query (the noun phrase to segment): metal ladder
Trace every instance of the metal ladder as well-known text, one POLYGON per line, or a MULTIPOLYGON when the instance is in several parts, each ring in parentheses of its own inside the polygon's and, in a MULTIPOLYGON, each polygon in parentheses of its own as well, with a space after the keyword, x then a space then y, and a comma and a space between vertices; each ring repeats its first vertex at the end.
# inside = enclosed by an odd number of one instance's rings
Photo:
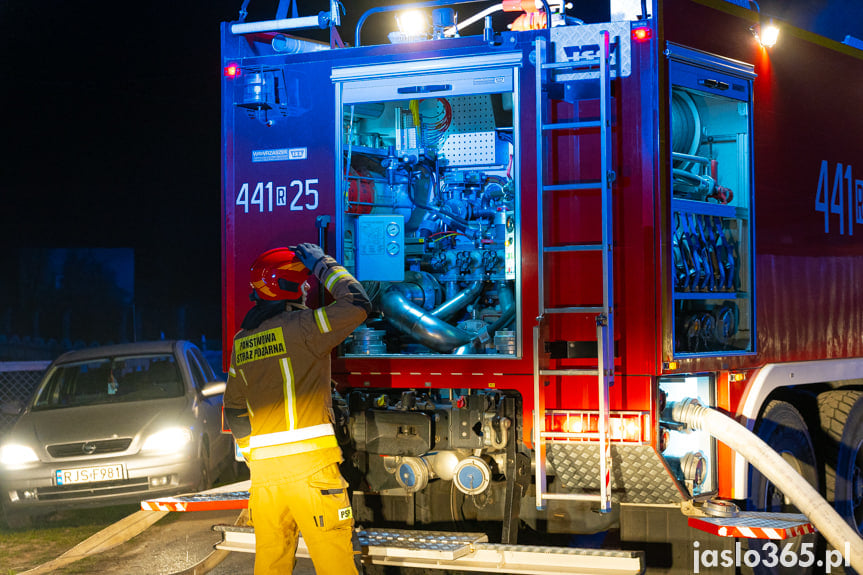
POLYGON ((600 36, 600 53, 597 59, 573 62, 549 62, 547 40, 543 37, 537 38, 536 45, 537 192, 538 246, 538 319, 533 331, 534 413, 534 431, 537 508, 542 509, 548 499, 599 502, 599 512, 611 512, 611 484, 612 462, 609 437, 609 389, 614 379, 613 272, 612 184, 615 178, 611 163, 611 48, 609 31, 601 31, 600 36), (599 494, 548 493, 546 473, 546 440, 552 437, 561 439, 583 437, 582 433, 548 432, 545 427, 545 409, 543 376, 580 376, 597 375, 599 398, 599 494), (544 254, 554 252, 578 252, 599 251, 602 257, 603 301, 601 306, 546 307, 544 254), (579 314, 595 314, 598 357, 597 369, 541 369, 540 364, 540 326, 546 315, 556 313, 579 314), (601 190, 602 242, 545 247, 544 197, 556 191, 601 190), (577 131, 600 127, 601 153, 601 177, 599 181, 562 184, 545 182, 545 134, 555 130, 577 131), (547 79, 559 72, 590 74, 600 83, 600 119, 596 121, 548 122, 548 96, 543 90, 547 79))

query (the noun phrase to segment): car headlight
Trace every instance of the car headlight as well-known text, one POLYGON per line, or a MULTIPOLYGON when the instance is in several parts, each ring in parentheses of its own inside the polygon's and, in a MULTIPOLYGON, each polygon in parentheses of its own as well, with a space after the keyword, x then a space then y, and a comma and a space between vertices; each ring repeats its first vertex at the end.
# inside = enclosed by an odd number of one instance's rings
POLYGON ((192 441, 192 435, 189 428, 174 427, 162 430, 149 436, 145 441, 142 447, 142 451, 161 453, 169 453, 181 451, 192 441))
POLYGON ((7 465, 18 465, 40 461, 38 457, 32 448, 26 446, 15 444, 7 444, 0 447, 0 464, 7 465))

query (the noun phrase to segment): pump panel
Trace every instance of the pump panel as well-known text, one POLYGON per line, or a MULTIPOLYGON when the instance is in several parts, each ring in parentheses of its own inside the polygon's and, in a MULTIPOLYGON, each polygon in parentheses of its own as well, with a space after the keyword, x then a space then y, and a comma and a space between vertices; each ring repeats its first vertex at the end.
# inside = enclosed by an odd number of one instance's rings
POLYGON ((341 102, 337 114, 343 160, 338 181, 343 182, 337 224, 340 253, 347 268, 361 279, 373 298, 376 311, 345 345, 345 355, 419 355, 434 354, 514 357, 518 350, 516 333, 518 224, 517 143, 517 100, 514 96, 520 53, 502 54, 334 69, 333 76, 341 102))

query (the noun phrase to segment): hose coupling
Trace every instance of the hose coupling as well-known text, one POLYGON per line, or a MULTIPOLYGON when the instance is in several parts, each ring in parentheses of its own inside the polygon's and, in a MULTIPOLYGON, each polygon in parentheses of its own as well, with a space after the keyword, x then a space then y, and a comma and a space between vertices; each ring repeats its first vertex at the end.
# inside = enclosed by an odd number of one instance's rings
POLYGON ((663 418, 682 423, 686 425, 693 430, 700 430, 702 426, 702 416, 706 409, 696 398, 688 398, 680 401, 672 402, 668 404, 663 412, 663 418))

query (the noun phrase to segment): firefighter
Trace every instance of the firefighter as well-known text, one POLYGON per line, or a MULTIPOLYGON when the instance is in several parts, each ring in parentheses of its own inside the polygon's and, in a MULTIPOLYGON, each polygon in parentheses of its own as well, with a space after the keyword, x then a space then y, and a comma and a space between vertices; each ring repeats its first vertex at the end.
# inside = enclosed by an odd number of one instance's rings
POLYGON ((225 413, 233 434, 248 463, 251 476, 249 507, 256 540, 255 574, 289 574, 294 569, 298 532, 302 533, 318 575, 343 575, 361 572, 359 551, 353 532, 353 520, 346 482, 337 468, 343 457, 334 433, 332 404, 330 351, 365 320, 372 307, 364 288, 348 271, 316 245, 306 243, 293 248, 277 248, 261 254, 250 267, 253 307, 246 315, 235 338, 224 401, 225 413), (326 307, 311 309, 305 305, 311 271, 336 300, 326 307))

